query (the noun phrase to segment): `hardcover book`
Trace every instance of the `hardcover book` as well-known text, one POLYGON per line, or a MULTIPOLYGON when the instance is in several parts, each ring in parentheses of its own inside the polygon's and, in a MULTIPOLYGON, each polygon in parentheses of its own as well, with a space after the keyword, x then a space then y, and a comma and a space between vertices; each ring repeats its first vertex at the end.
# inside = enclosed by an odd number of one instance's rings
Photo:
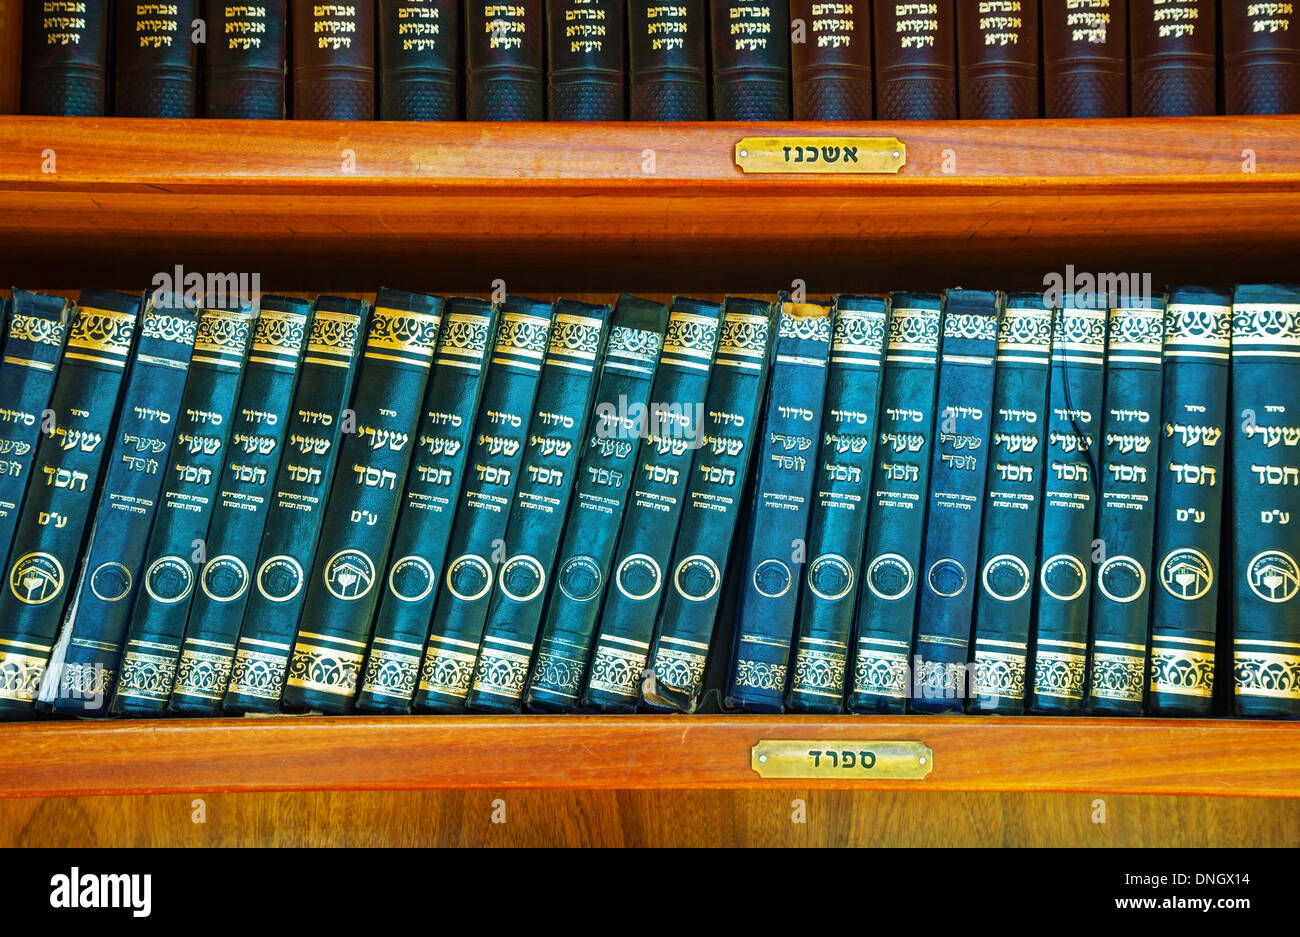
POLYGON ((919 588, 914 660, 917 669, 911 707, 922 712, 961 712, 974 687, 967 680, 967 666, 983 510, 988 470, 999 321, 1005 297, 993 292, 953 289, 946 294, 936 408, 937 435, 932 445, 927 517, 920 570, 925 574, 919 588))
POLYGON ((761 4, 738 5, 728 0, 711 0, 712 72, 713 116, 715 120, 748 121, 778 121, 791 119, 789 0, 770 0, 761 4))
POLYGON ((1042 0, 1043 72, 1045 116, 1049 118, 1097 118, 1126 117, 1128 113, 1128 0, 1042 0))
POLYGON ((255 4, 214 3, 209 8, 209 32, 205 55, 205 116, 211 118, 248 119, 283 119, 286 115, 286 45, 288 0, 264 0, 255 4))
POLYGON ((873 0, 876 77, 876 115, 878 120, 952 120, 957 118, 956 38, 952 3, 948 0, 919 3, 899 3, 894 0, 873 0))
POLYGON ((705 15, 705 0, 679 0, 670 4, 658 0, 629 0, 629 94, 630 118, 634 121, 705 121, 709 117, 707 64, 708 36, 705 15))
POLYGON ((976 3, 957 2, 959 112, 962 119, 1018 119, 1039 117, 1039 91, 1038 0, 985 0, 976 3))
POLYGON ((767 401, 752 444, 759 448, 754 495, 745 542, 732 654, 725 699, 728 706, 759 712, 780 712, 787 687, 788 668, 814 492, 820 474, 817 456, 833 331, 832 307, 806 303, 783 303, 777 313, 777 333, 767 401))
POLYGON ((543 0, 522 0, 506 5, 487 0, 468 0, 466 8, 467 24, 466 66, 467 70, 466 94, 468 119, 472 121, 539 121, 545 119, 545 77, 543 69, 543 0))
POLYGON ((119 4, 116 10, 116 73, 113 97, 115 115, 124 117, 189 118, 196 116, 198 80, 198 45, 190 35, 200 17, 200 0, 172 0, 166 4, 130 3, 119 4))
POLYGON ((872 84, 871 16, 869 4, 861 1, 828 4, 818 0, 791 0, 793 118, 798 121, 867 121, 873 117, 872 84))
POLYGON ((460 9, 459 0, 378 0, 380 120, 457 120, 461 118, 460 9))
POLYGON ((34 115, 80 116, 97 117, 107 114, 107 87, 110 5, 106 2, 60 3, 36 3, 27 0, 23 3, 22 88, 22 114, 34 115))
POLYGON ((554 564, 556 574, 547 599, 541 633, 525 699, 528 709, 567 712, 576 705, 605 591, 607 576, 636 467, 639 440, 647 433, 652 394, 669 310, 662 304, 624 294, 615 305, 611 329, 575 489, 564 526, 564 537, 554 564))
POLYGON ((1136 117, 1158 117, 1212 115, 1216 112, 1217 50, 1217 16, 1215 0, 1130 0, 1131 84, 1131 114, 1136 117))
POLYGON ((626 0, 551 0, 547 4, 548 66, 548 119, 559 121, 608 121, 625 120, 627 115, 624 73, 625 14, 626 0))
POLYGON ((1300 31, 1300 21, 1296 18, 1294 4, 1272 2, 1222 3, 1223 80, 1226 114, 1300 114, 1300 31))
POLYGON ((292 104, 293 118, 315 120, 373 120, 375 111, 374 24, 374 3, 323 4, 307 0, 291 0, 293 83, 292 104))

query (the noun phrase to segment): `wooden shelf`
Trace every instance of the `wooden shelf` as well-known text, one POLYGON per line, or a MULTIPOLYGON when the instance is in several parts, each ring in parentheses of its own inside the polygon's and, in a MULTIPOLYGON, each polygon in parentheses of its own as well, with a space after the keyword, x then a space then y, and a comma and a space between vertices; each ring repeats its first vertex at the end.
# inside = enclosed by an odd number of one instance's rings
POLYGON ((0 728, 0 796, 322 790, 579 788, 584 789, 836 789, 998 792, 1056 792, 1300 797, 1300 726, 1286 723, 1210 720, 918 717, 839 717, 643 716, 330 718, 312 716, 206 720, 31 723, 0 728), (750 748, 761 739, 911 740, 924 742, 933 752, 933 771, 923 781, 762 780, 750 768, 750 748))

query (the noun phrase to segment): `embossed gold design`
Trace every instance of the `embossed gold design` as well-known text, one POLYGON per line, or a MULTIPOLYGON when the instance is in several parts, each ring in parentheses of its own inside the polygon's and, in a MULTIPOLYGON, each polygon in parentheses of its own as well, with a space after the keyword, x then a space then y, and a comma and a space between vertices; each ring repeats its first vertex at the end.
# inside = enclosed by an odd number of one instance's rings
POLYGON ((1086 664, 1086 655, 1046 650, 1040 647, 1035 656, 1034 691, 1035 695, 1074 699, 1082 699, 1085 684, 1086 664))
POLYGON ((934 754, 928 746, 918 741, 843 740, 839 739, 807 740, 760 740, 751 749, 751 768, 763 779, 856 779, 920 780, 928 776, 933 768, 934 754))
POLYGON ((367 348, 391 351, 431 358, 436 345, 441 316, 414 311, 377 307, 372 315, 367 338, 367 348))
POLYGON ((540 651, 535 666, 537 676, 534 683, 538 688, 575 699, 580 691, 585 662, 545 651, 540 651))
POLYGON ((121 667, 121 676, 117 692, 121 696, 165 701, 170 695, 174 681, 176 662, 173 657, 128 650, 124 656, 121 667))
POLYGON ((231 672, 229 686, 229 693, 276 701, 282 696, 288 660, 286 655, 253 650, 242 646, 237 650, 231 672))
POLYGON ((171 315, 150 309, 145 316, 142 331, 143 337, 186 345, 193 345, 197 335, 197 322, 195 318, 171 315))
POLYGON ((182 653, 178 665, 175 692, 214 700, 222 700, 228 685, 232 668, 232 658, 227 655, 186 648, 182 653))
POLYGON ((880 351, 884 344, 887 316, 882 312, 877 312, 858 310, 837 310, 833 326, 833 351, 840 352, 880 351))
POLYGON ((730 313, 725 316, 717 355, 737 355, 760 358, 766 355, 769 337, 769 320, 764 316, 730 313))
POLYGON ((908 658, 906 653, 860 648, 855 656, 854 693, 884 696, 901 699, 907 696, 908 658))
POLYGON ((688 691, 692 694, 697 693, 702 681, 706 662, 706 655, 669 647, 660 647, 656 653, 654 663, 654 672, 657 679, 667 686, 688 691))
POLYGON ((17 651, 2 651, 0 655, 0 698, 8 699, 24 702, 34 702, 49 657, 17 651))
POLYGON ((932 353, 937 352, 940 336, 940 312, 936 309, 919 309, 897 307, 891 310, 889 328, 888 351, 913 350, 932 353))
POLYGON ((477 663, 473 686, 474 691, 516 699, 522 697, 531 657, 527 654, 523 654, 490 647, 484 647, 477 663))
POLYGON ((1212 650, 1200 651, 1177 648, 1154 644, 1151 653, 1151 675, 1150 688, 1152 692, 1208 698, 1212 697, 1214 678, 1214 655, 1212 650))
POLYGON ((1092 697, 1125 701, 1141 702, 1143 698, 1145 671, 1145 659, 1094 651, 1089 693, 1092 697))
POLYGON ((308 352, 324 353, 339 352, 350 354, 356 347, 360 329, 360 318, 354 315, 326 310, 317 310, 313 318, 308 340, 308 352))
POLYGON ((137 318, 134 314, 88 307, 79 307, 73 321, 68 340, 68 346, 124 356, 130 351, 137 318))
POLYGON ((1285 699, 1300 699, 1300 652, 1289 654, 1235 650, 1234 655, 1235 691, 1236 695, 1285 699))
POLYGON ((65 322, 53 320, 45 317, 20 314, 15 314, 11 320, 9 333, 10 337, 34 343, 56 346, 62 346, 67 326, 65 322))
POLYGON ((1053 314, 1051 310, 1012 308, 1006 310, 1000 322, 998 341, 998 352, 1003 353, 1017 351, 1025 351, 1041 353, 1047 351, 1051 346, 1053 314))
POLYGON ((100 664, 64 663, 60 673, 60 687, 59 694, 62 698, 81 699, 104 698, 110 691, 116 671, 105 668, 100 664))
POLYGON ((895 137, 745 137, 735 144, 734 153, 735 164, 745 173, 856 174, 896 174, 906 163, 906 146, 895 137))
POLYGON ((251 315, 243 311, 214 309, 206 309, 202 312, 197 328, 197 334, 194 347, 196 352, 242 356, 247 344, 252 325, 251 315))
POLYGON ((779 692, 784 692, 788 665, 749 660, 741 658, 737 662, 735 682, 738 687, 750 687, 755 689, 779 692))
POLYGON ((653 364, 657 359, 662 341, 661 336, 653 331, 622 326, 615 326, 611 330, 607 346, 607 354, 636 359, 645 364, 653 364))
POLYGON ((511 353, 540 358, 545 351, 551 322, 546 318, 515 313, 504 313, 497 331, 495 346, 496 352, 511 353))
POLYGON ((999 320, 994 316, 963 313, 950 313, 943 319, 943 334, 944 338, 992 341, 998 337, 999 320))
POLYGON ((421 666, 420 683, 420 690, 460 698, 467 697, 473 674, 477 655, 445 648, 431 648, 427 650, 421 666))
POLYGON ((838 699, 843 696, 846 661, 846 654, 812 648, 800 647, 796 654, 793 687, 797 691, 812 695, 826 696, 838 699))
POLYGON ((371 651, 366 663, 362 686, 362 692, 380 696, 388 696, 409 700, 416 689, 421 656, 376 648, 371 651))
POLYGON ((806 303, 784 303, 779 320, 778 333, 780 338, 787 338, 827 342, 831 339, 832 323, 829 307, 806 303))
POLYGON ((306 317, 300 314, 275 310, 263 309, 255 322, 253 340, 253 349, 264 352, 281 353, 287 350, 293 352, 301 347, 306 327, 306 317))
POLYGON ((350 697, 354 695, 363 660, 362 654, 348 651, 343 651, 312 645, 296 644, 290 661, 287 678, 287 685, 329 694, 350 697))
POLYGON ((1025 655, 977 649, 974 661, 974 695, 981 698, 999 697, 1014 700, 1023 700, 1025 693, 1027 663, 1025 655))
POLYGON ((439 341, 439 352, 445 354, 449 353, 478 358, 486 350, 489 339, 490 318, 486 316, 458 313, 451 313, 445 319, 439 341))
POLYGON ((645 654, 618 648, 602 646, 597 648, 592 664, 592 670, 589 684, 589 688, 625 698, 634 698, 639 695, 641 679, 645 669, 647 658, 645 654))

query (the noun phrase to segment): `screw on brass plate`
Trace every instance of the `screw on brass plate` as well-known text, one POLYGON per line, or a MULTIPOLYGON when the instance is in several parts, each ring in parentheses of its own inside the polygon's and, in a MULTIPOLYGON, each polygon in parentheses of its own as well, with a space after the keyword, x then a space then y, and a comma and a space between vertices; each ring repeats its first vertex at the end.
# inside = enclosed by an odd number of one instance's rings
POLYGON ((749 155, 747 150, 741 150, 739 155, 743 158, 745 158, 749 155))

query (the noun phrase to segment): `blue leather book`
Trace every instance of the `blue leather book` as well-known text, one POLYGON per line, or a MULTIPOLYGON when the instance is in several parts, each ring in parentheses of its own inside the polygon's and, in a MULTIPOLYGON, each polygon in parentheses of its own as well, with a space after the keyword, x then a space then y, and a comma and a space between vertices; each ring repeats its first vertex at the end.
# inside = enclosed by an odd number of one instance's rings
POLYGON ((1024 708, 1028 646, 1032 615, 1045 460, 1048 395, 1054 310, 1045 306, 1043 293, 1014 293, 1007 298, 999 334, 991 431, 991 451, 981 533, 978 588, 972 629, 974 694, 967 705, 971 713, 1021 714, 1024 708))
POLYGON ((23 503, 0 594, 0 719, 29 718, 65 611, 88 519, 94 508, 102 465, 109 447, 120 392, 133 344, 141 305, 141 296, 95 290, 82 291, 69 330, 61 366, 49 403, 52 419, 41 422, 41 435, 32 467, 30 488, 23 503))
POLYGON ((545 600, 574 485, 609 326, 611 308, 562 299, 555 304, 551 337, 502 550, 503 560, 491 595, 466 708, 472 711, 519 712, 545 600))
POLYGON ((1289 719, 1300 716, 1300 287, 1292 285, 1244 285, 1235 289, 1232 338, 1232 414, 1231 529, 1234 536, 1232 593, 1233 651, 1235 712, 1239 715, 1289 719))
POLYGON ((1030 711, 1066 713, 1079 711, 1085 693, 1090 567, 1092 560, 1098 482, 1107 308, 1107 299, 1068 295, 1058 314, 1054 328, 1040 545, 1039 579, 1031 638, 1033 666, 1027 707, 1030 711))
MULTIPOLYGON (((501 547, 509 519, 509 510, 524 467, 524 457, 540 383, 545 380, 544 364, 551 331, 552 303, 512 296, 504 303, 494 342, 492 379, 486 386, 475 425, 468 469, 447 554, 446 571, 439 584, 413 706, 422 711, 461 712, 468 694, 496 573, 504 558, 501 547)), ((551 373, 563 367, 546 367, 551 373)))
POLYGON ((123 396, 98 504, 79 574, 64 621, 63 631, 37 706, 70 715, 98 716, 105 715, 113 689, 159 498, 167 472, 198 323, 198 306, 177 295, 152 296, 141 320, 140 333, 123 396))
POLYGON ((767 400, 755 441, 758 448, 754 497, 748 525, 725 698, 728 706, 756 712, 780 712, 787 687, 788 668, 814 492, 819 473, 818 448, 829 366, 833 320, 832 307, 806 303, 783 303, 777 314, 777 332, 767 400))
POLYGON ((915 673, 911 707, 921 712, 961 712, 974 687, 967 682, 967 667, 981 527, 987 479, 997 345, 1003 297, 995 292, 953 289, 946 293, 936 408, 936 436, 932 448, 926 527, 922 554, 914 658, 915 673))
POLYGON ((62 298, 14 289, 0 368, 0 482, 0 556, 8 558, 46 409, 54 387, 66 333, 71 304, 62 298))
POLYGON ((840 295, 835 300, 830 365, 822 417, 807 552, 809 560, 801 578, 792 673, 787 707, 798 712, 837 713, 843 709, 849 645, 861 580, 860 567, 868 520, 885 340, 889 313, 886 297, 840 295))
POLYGON ((1149 652, 1148 712, 1161 715, 1209 715, 1214 687, 1220 546, 1226 445, 1227 400, 1232 332, 1232 294, 1228 290, 1188 287, 1171 290, 1166 318, 1163 358, 1164 370, 1153 564, 1152 602, 1149 652))
POLYGON ((379 610, 370 641, 356 706, 361 712, 409 712, 434 604, 473 441, 472 434, 483 388, 501 365, 488 365, 497 309, 485 300, 455 297, 447 302, 434 363, 434 370, 427 387, 414 455, 408 473, 379 610))
POLYGON ((551 588, 525 701, 529 709, 565 712, 576 706, 604 595, 607 575, 635 474, 639 441, 647 431, 649 408, 668 316, 665 304, 625 295, 616 302, 612 327, 576 487, 555 567, 557 572, 551 588))
POLYGON ((866 589, 860 596, 856 624, 853 680, 848 706, 853 712, 901 712, 910 693, 910 660, 918 579, 916 571, 920 563, 935 421, 935 407, 943 298, 934 294, 893 293, 885 363, 863 574, 866 589))
POLYGON ((1155 508, 1161 417, 1163 335, 1166 301, 1162 294, 1140 304, 1135 298, 1128 307, 1110 310, 1103 414, 1101 424, 1099 477, 1100 481, 1090 616, 1088 712, 1140 715, 1143 707, 1155 508))
POLYGON ((311 309, 308 300, 264 295, 254 330, 247 368, 233 422, 227 456, 205 543, 206 561, 198 574, 198 587, 194 590, 170 703, 171 710, 190 715, 214 715, 220 712, 229 681, 243 616, 282 453, 285 448, 289 410, 305 344, 311 309))
POLYGON ((232 308, 206 308, 201 314, 169 463, 144 563, 143 592, 138 592, 133 606, 119 677, 110 708, 113 714, 141 715, 163 713, 170 695, 189 608, 205 554, 205 540, 228 450, 256 316, 252 306, 232 303, 232 308))
POLYGON ((641 442, 624 520, 610 567, 610 576, 581 704, 605 711, 631 712, 637 707, 656 619, 664 592, 664 571, 670 562, 695 449, 701 444, 711 366, 721 330, 721 305, 679 296, 673 302, 652 396, 652 411, 647 434, 641 442))
POLYGON ((348 409, 370 307, 367 301, 323 295, 316 300, 300 372, 286 430, 286 449, 278 470, 244 612, 223 708, 229 713, 273 713, 279 710, 292 643, 306 596, 304 586, 312 564, 338 460, 339 440, 345 420, 355 430, 355 412, 348 409))
POLYGON ((445 304, 441 297, 382 288, 377 294, 361 354, 351 407, 341 431, 338 462, 325 510, 281 701, 286 709, 345 713, 352 708, 395 526, 404 481, 407 475, 445 304))

